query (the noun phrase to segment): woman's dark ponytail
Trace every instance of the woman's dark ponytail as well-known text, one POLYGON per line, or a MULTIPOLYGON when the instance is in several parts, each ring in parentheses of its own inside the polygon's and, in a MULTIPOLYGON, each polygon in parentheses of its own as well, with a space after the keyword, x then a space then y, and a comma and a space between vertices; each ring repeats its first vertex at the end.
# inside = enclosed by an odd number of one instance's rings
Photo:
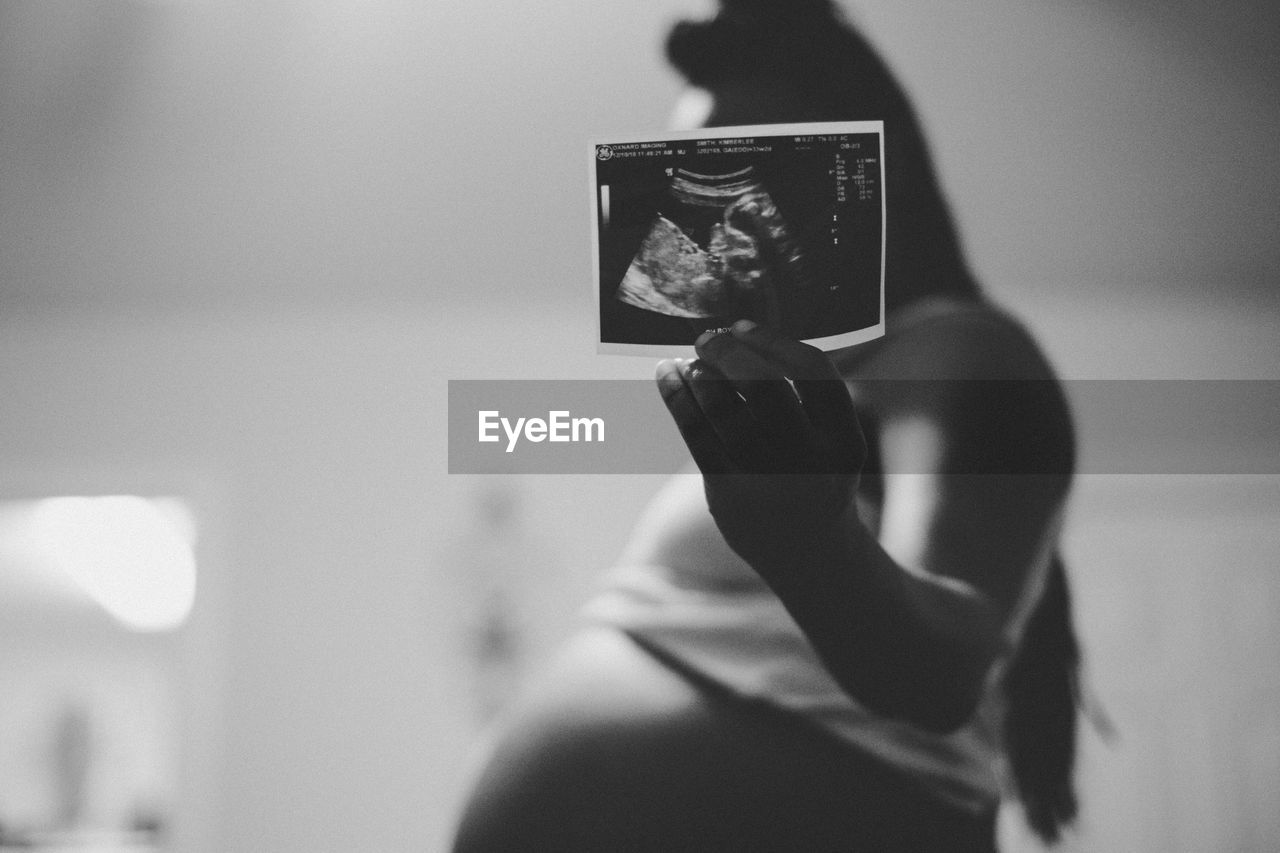
POLYGON ((1074 821, 1078 808, 1073 782, 1076 747, 1080 651, 1072 625, 1071 602, 1065 569, 1060 558, 1054 557, 1045 589, 1030 617, 1020 643, 1004 674, 1003 687, 1008 702, 1002 732, 1013 779, 1029 825, 1048 844, 1059 839, 1062 828, 1074 821))

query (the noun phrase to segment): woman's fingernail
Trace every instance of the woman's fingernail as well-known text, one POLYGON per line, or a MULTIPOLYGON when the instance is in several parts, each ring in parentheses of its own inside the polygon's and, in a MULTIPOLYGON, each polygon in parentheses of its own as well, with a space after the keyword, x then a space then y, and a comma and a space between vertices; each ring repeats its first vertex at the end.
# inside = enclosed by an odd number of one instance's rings
POLYGON ((679 368, 672 360, 666 359, 659 362, 655 368, 655 379, 659 390, 663 397, 667 398, 679 391, 682 386, 682 381, 680 377, 679 368))
POLYGON ((732 330, 740 334, 746 333, 758 327, 758 324, 748 319, 742 319, 735 322, 732 327, 732 330))

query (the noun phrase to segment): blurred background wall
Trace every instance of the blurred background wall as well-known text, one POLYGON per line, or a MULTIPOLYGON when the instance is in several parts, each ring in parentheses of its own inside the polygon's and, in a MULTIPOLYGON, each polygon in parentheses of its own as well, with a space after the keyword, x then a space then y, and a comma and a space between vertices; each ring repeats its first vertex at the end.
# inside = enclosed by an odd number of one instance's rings
MULTIPOLYGON (((658 479, 647 477, 460 478, 446 475, 444 418, 448 378, 647 377, 649 360, 593 356, 584 150, 588 137, 663 126, 679 84, 659 55, 670 22, 708 7, 691 2, 413 3, 402 0, 0 0, 0 499, 121 491, 184 496, 198 517, 201 585, 191 620, 168 641, 176 747, 172 838, 179 851, 441 850, 473 738, 509 683, 535 668, 560 638, 658 479)), ((1277 378, 1278 131, 1276 9, 1261 0, 1203 4, 1096 1, 902 4, 864 0, 851 10, 900 71, 924 118, 976 267, 994 294, 1030 321, 1067 378, 1277 378)), ((1275 477, 1082 479, 1068 537, 1095 686, 1121 733, 1109 746, 1090 735, 1084 762, 1086 817, 1078 847, 1090 850, 1267 850, 1280 844, 1272 801, 1280 780, 1280 684, 1273 672, 1280 590, 1273 523, 1280 505, 1275 477)), ((40 627, 5 634, 6 676, 63 689, 34 647, 40 627)), ((19 589, 0 587, 10 614, 35 608, 19 589)))

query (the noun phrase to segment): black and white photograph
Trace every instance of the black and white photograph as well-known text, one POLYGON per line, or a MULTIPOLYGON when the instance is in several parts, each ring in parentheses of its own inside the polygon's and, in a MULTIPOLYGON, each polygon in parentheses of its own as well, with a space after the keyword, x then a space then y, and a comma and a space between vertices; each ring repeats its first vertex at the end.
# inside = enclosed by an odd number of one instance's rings
POLYGON ((0 853, 1276 853, 1280 844, 1280 8, 1274 0, 916 0, 491 0, 0 0, 0 853))
POLYGON ((724 329, 740 318, 764 324, 790 337, 833 350, 861 343, 883 334, 884 205, 882 127, 875 123, 825 123, 727 128, 590 144, 600 352, 670 355, 692 353, 694 340, 709 329, 724 329))

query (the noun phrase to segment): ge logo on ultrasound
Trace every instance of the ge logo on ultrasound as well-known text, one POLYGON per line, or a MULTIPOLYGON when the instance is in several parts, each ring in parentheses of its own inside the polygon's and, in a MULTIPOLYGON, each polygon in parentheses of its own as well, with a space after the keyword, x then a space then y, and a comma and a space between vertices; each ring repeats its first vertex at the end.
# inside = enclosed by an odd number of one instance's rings
POLYGON ((597 149, 597 158, 602 161, 610 160, 614 155, 610 146, 606 145, 600 145, 597 149))

